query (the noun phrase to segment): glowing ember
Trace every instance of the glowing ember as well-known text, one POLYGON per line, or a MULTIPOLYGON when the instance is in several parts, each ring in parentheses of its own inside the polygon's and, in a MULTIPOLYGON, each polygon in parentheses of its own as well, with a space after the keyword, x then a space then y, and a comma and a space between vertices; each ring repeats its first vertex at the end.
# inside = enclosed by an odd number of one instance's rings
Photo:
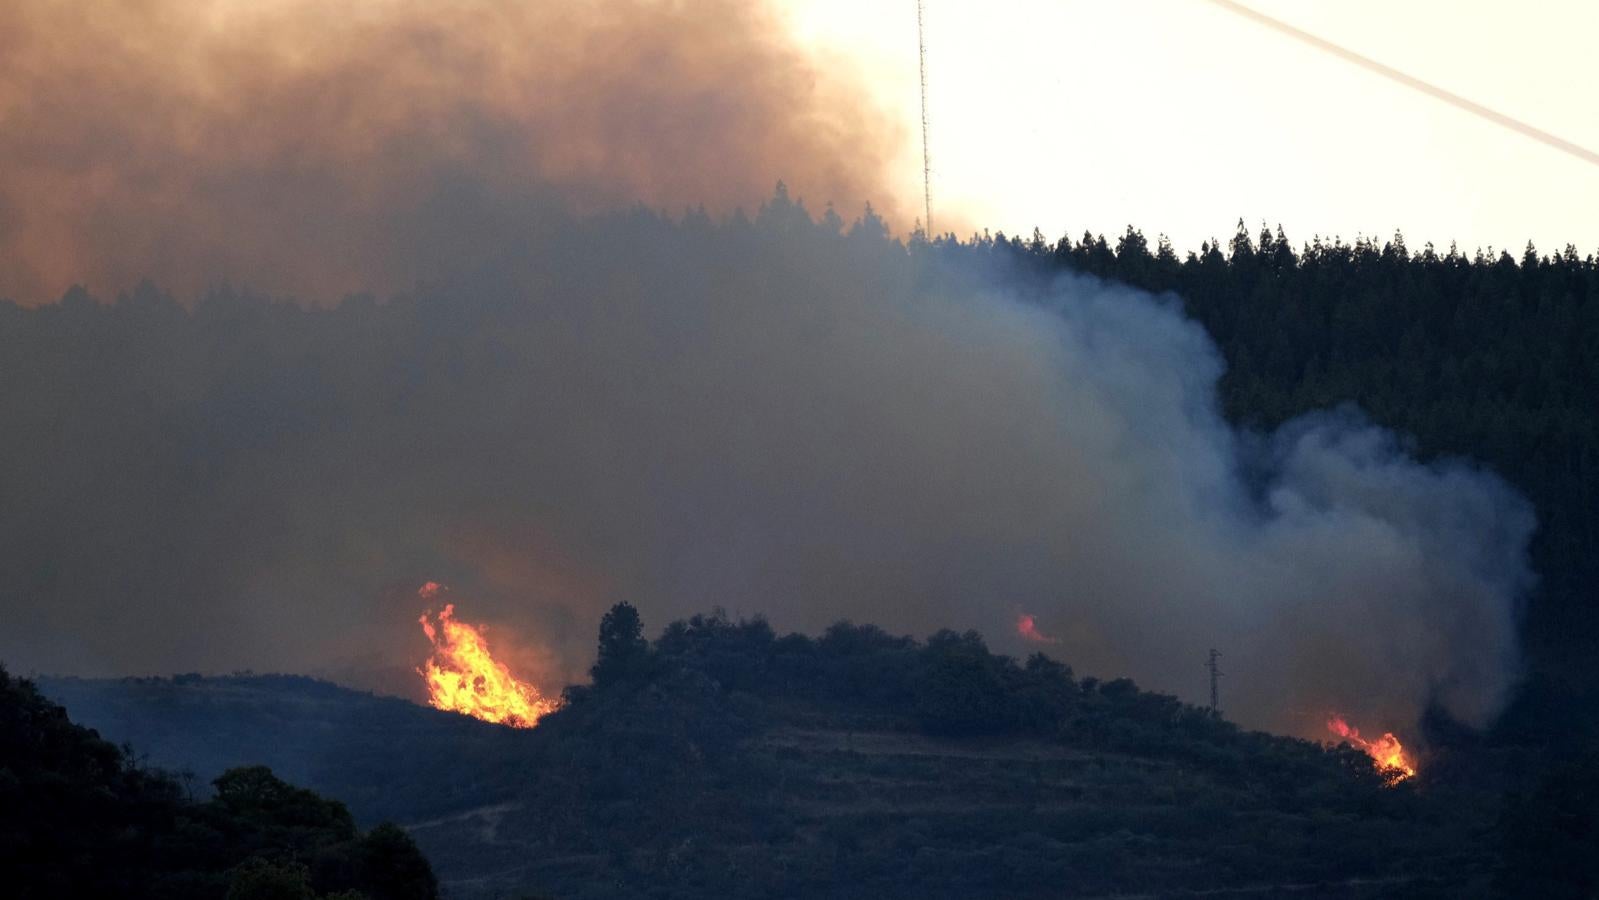
POLYGON ((1059 643, 1058 639, 1044 635, 1037 628, 1034 615, 1022 613, 1018 617, 1016 627, 1017 633, 1026 640, 1037 643, 1050 644, 1059 643))
MULTIPOLYGON (((434 652, 425 665, 417 670, 427 684, 430 705, 441 710, 457 712, 487 721, 519 728, 530 728, 544 715, 554 710, 555 704, 541 696, 537 689, 513 676, 505 664, 495 660, 489 652, 480 628, 454 620, 454 604, 446 604, 438 614, 436 626, 425 613, 419 620, 426 635, 434 647, 434 652)), ((418 593, 424 599, 432 599, 440 592, 439 584, 428 582, 418 593)))
POLYGON ((1345 741, 1362 750, 1371 757, 1379 770, 1391 773, 1390 780, 1395 782, 1414 776, 1417 770, 1398 739, 1391 733, 1384 733, 1379 739, 1369 740, 1361 738, 1358 729, 1351 726, 1340 716, 1334 716, 1326 723, 1329 730, 1345 741))

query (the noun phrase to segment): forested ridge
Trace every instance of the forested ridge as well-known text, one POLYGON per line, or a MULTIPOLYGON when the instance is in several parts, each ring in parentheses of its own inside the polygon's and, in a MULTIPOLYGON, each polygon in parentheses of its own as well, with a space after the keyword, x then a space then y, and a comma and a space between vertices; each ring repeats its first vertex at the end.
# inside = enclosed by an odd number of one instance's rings
POLYGON ((1199 251, 1179 255, 1163 237, 1153 243, 1132 226, 1113 242, 1092 233, 1051 243, 1038 231, 1029 239, 999 235, 935 242, 940 253, 1020 265, 1036 278, 1071 270, 1175 295, 1212 336, 1227 361, 1220 387, 1225 414, 1238 425, 1266 429, 1313 410, 1354 403, 1377 422, 1407 437, 1420 457, 1456 456, 1479 461, 1511 482, 1534 502, 1540 524, 1531 552, 1541 582, 1527 607, 1524 632, 1533 665, 1541 689, 1592 691, 1592 658, 1599 645, 1599 404, 1599 258, 1570 246, 1546 255, 1529 244, 1518 257, 1505 250, 1410 249, 1403 238, 1314 239, 1296 249, 1280 227, 1251 234, 1242 221, 1230 241, 1206 241, 1199 251))
MULTIPOLYGON (((708 233, 731 256, 756 239, 839 240, 848 245, 840 260, 910 257, 920 275, 1042 293, 1059 273, 1085 273, 1171 296, 1210 333, 1226 361, 1220 394, 1227 418, 1248 428, 1269 429, 1304 412, 1350 404, 1409 439, 1421 458, 1458 457, 1481 463, 1509 481, 1535 504, 1538 523, 1531 556, 1539 581, 1523 612, 1528 685, 1502 726, 1519 740, 1592 734, 1599 708, 1591 659, 1599 649, 1599 411, 1599 366, 1586 351, 1599 344, 1599 260, 1568 246, 1558 253, 1410 249, 1402 239, 1313 240, 1296 248, 1281 230, 1247 230, 1184 255, 1132 228, 1116 239, 979 236, 898 243, 871 213, 848 229, 831 210, 817 219, 781 191, 754 216, 716 224, 697 213, 677 222, 640 210, 595 233, 617 242, 606 253, 640 252, 654 259, 708 233)), ((179 521, 200 522, 218 514, 205 488, 239 461, 266 458, 286 439, 401 409, 438 381, 516 364, 490 334, 466 333, 455 314, 466 295, 427 288, 383 302, 357 295, 330 309, 312 309, 223 287, 185 304, 147 284, 105 305, 80 288, 37 310, 0 302, 0 367, 10 388, 0 388, 0 412, 15 427, 0 443, 18 471, 58 464, 66 446, 73 469, 93 476, 53 482, 50 495, 19 483, 15 499, 23 510, 38 493, 38 516, 115 499, 119 510, 167 505, 179 521), (364 370, 359 363, 415 343, 417 366, 386 373, 364 370), (108 485, 109 474, 131 466, 141 475, 108 485), (170 455, 144 453, 149 446, 176 446, 170 455), (215 381, 196 387, 195 372, 213 374, 215 381), (461 359, 431 349, 453 344, 461 359)), ((104 530, 106 545, 94 560, 138 565, 138 553, 97 520, 55 536, 40 526, 16 531, 16 547, 46 557, 104 530)), ((17 566, 8 582, 18 595, 47 592, 75 574, 65 561, 52 569, 17 566)), ((586 231, 538 236, 570 253, 585 252, 586 231)), ((503 316, 486 302, 471 315, 492 323, 503 316)), ((200 562, 205 549, 179 547, 200 562)), ((783 269, 771 278, 804 277, 783 269)))

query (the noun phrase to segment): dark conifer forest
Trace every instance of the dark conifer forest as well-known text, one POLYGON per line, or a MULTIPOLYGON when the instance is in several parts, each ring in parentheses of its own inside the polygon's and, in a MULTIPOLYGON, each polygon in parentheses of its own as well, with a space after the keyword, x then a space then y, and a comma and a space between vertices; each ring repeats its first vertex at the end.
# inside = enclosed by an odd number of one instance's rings
MULTIPOLYGON (((1044 307, 1058 278, 1087 276, 1160 294, 1204 327, 1224 359, 1220 411, 1247 436, 1315 410, 1354 405, 1424 460, 1468 458, 1494 471, 1530 499, 1537 521, 1530 562, 1537 579, 1518 612, 1525 657, 1504 712, 1480 730, 1430 708, 1416 738, 1430 755, 1418 778, 1399 781, 1353 749, 1241 730, 1221 716, 1105 672, 1079 674, 1051 648, 1022 660, 995 653, 977 631, 938 631, 922 640, 843 620, 815 636, 775 633, 765 620, 714 613, 669 622, 652 641, 633 606, 614 606, 602 622, 591 682, 568 687, 559 710, 525 733, 289 675, 43 681, 65 712, 24 681, 0 675, 0 852, 18 897, 83 892, 155 897, 429 897, 438 889, 420 846, 453 896, 1058 896, 1063 883, 1087 895, 1289 891, 1308 896, 1593 896, 1599 684, 1599 364, 1599 259, 1567 247, 1557 253, 1409 249, 1403 239, 1293 243, 1279 231, 1245 229, 1186 255, 1131 228, 1118 239, 894 238, 872 213, 848 228, 831 212, 816 220, 782 191, 754 217, 673 219, 641 210, 534 236, 560 258, 648 259, 644 272, 676 272, 678 251, 703 241, 731 259, 796 250, 792 266, 756 267, 756 282, 810 279, 803 248, 824 247, 848 277, 980 286, 995 282, 1044 307), (124 751, 68 721, 69 714, 132 746, 124 751), (199 770, 189 786, 153 767, 199 770)), ((0 302, 0 455, 11 471, 49 471, 69 447, 68 479, 9 483, 11 558, 0 564, 16 606, 65 586, 115 593, 119 581, 58 564, 55 545, 113 548, 105 571, 147 573, 161 591, 213 591, 148 563, 175 559, 222 578, 236 509, 269 511, 250 525, 274 536, 304 525, 276 493, 302 475, 278 455, 309 434, 344 452, 319 485, 404 503, 437 499, 422 486, 361 467, 369 460, 449 459, 453 470, 498 465, 497 446, 453 444, 450 427, 482 415, 414 425, 427 394, 461 384, 503 386, 543 371, 513 343, 548 326, 491 268, 383 301, 357 295, 326 309, 219 288, 189 303, 148 284, 106 303, 79 288, 38 309, 0 302), (267 471, 250 497, 208 494, 230 471, 267 471), (103 508, 136 524, 137 546, 119 546, 123 532, 71 512, 103 508), (104 476, 130 459, 138 478, 104 476)), ((283 556, 307 549, 288 540, 270 548, 283 556)), ((564 278, 531 264, 531 280, 564 278)))
POLYGON ((1530 245, 1514 257, 1507 249, 1409 248, 1403 238, 1316 239, 1296 247, 1282 231, 1262 228, 1256 237, 1240 222, 1236 235, 1183 255, 1131 227, 1113 242, 1090 234, 1049 243, 1040 233, 1027 240, 1002 235, 940 244, 943 252, 997 256, 1039 273, 1080 271, 1177 296, 1186 312, 1204 325, 1227 359, 1220 392, 1228 418, 1247 427, 1268 428, 1312 410, 1351 404, 1408 438, 1421 457, 1457 456, 1480 460, 1519 488, 1535 505, 1540 524, 1531 549, 1540 584, 1524 609, 1523 634, 1531 657, 1531 683, 1505 727, 1594 733, 1599 704, 1593 660, 1599 652, 1599 382, 1599 259, 1570 245, 1548 254, 1530 245))
MULTIPOLYGON (((1225 358, 1219 387, 1223 413, 1238 427, 1266 431, 1302 413, 1348 405, 1394 431, 1420 459, 1460 458, 1488 467, 1531 500, 1536 526, 1530 553, 1536 584, 1521 602, 1522 683, 1501 728, 1539 739, 1591 735, 1599 718, 1599 679, 1590 662, 1599 653, 1599 260, 1570 247, 1544 254, 1529 245, 1518 257, 1504 250, 1410 249, 1399 235, 1387 240, 1313 240, 1296 247, 1279 229, 1252 235, 1242 222, 1232 239, 1182 254, 1132 228, 1115 240, 986 235, 901 243, 870 212, 849 229, 830 211, 815 219, 781 190, 752 220, 713 224, 699 214, 678 222, 641 211, 603 224, 570 223, 539 238, 554 256, 592 254, 597 241, 645 268, 668 266, 671 255, 706 240, 721 242, 732 255, 786 243, 805 250, 769 277, 793 282, 806 252, 837 261, 864 282, 892 275, 981 286, 996 280, 1044 299, 1059 274, 1082 273, 1173 297, 1208 333, 1225 358)), ((375 409, 404 416, 426 381, 489 379, 489 365, 520 377, 538 376, 538 360, 512 360, 500 335, 506 328, 537 330, 538 313, 505 299, 497 274, 461 278, 378 304, 370 297, 351 297, 333 309, 311 309, 225 287, 184 305, 149 283, 115 301, 71 290, 59 303, 31 309, 0 302, 0 410, 14 426, 0 438, 0 456, 18 470, 68 464, 92 472, 138 457, 148 477, 112 490, 60 478, 14 488, 19 509, 76 537, 112 527, 51 523, 64 509, 172 506, 185 522, 219 514, 189 482, 195 470, 216 478, 275 445, 362 424, 375 409), (140 449, 177 441, 186 457, 153 458, 140 449), (46 436, 73 441, 64 458, 46 436)), ((46 595, 63 584, 58 577, 125 551, 114 545, 96 559, 52 563, 52 570, 19 561, 1 591, 46 595)), ((48 534, 17 519, 14 547, 47 551, 48 534)), ((458 451, 440 435, 434 454, 458 451)), ((178 581, 170 593, 200 589, 178 581)))

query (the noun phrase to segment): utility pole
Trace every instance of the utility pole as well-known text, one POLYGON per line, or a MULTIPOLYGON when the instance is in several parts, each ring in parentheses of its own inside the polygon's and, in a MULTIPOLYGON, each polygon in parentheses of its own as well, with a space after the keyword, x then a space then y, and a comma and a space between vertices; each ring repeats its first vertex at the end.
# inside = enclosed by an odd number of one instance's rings
POLYGON ((926 48, 924 0, 917 0, 917 25, 918 37, 923 165, 925 232, 927 238, 930 242, 934 236, 931 210, 930 162, 927 71, 926 62, 926 48))
POLYGON ((1209 652, 1209 658, 1206 665, 1210 675, 1210 708, 1213 713, 1219 713, 1219 678, 1225 675, 1219 669, 1219 659, 1222 655, 1212 647, 1209 652))

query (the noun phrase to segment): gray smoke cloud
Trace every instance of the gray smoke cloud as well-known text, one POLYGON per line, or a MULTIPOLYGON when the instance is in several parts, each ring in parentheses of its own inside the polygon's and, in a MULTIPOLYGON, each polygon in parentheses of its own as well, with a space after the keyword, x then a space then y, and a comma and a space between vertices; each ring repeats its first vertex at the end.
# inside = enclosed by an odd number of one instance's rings
POLYGON ((1528 587, 1529 506, 1493 476, 1459 461, 1423 465, 1353 411, 1325 412, 1266 435, 1238 434, 1216 412, 1217 350, 1175 301, 1077 277, 1044 284, 967 253, 897 245, 873 217, 846 234, 781 198, 744 218, 781 176, 810 198, 896 210, 884 173, 902 138, 850 79, 847 60, 817 60, 796 48, 773 8, 745 0, 498 3, 493 0, 376 0, 337 17, 310 0, 96 3, 21 0, 0 10, 0 291, 32 305, 84 279, 108 295, 146 275, 182 295, 180 304, 147 287, 106 308, 79 292, 35 309, 0 303, 0 655, 15 669, 96 674, 238 669, 397 674, 405 691, 428 648, 417 626, 419 584, 438 579, 545 688, 583 675, 600 612, 617 600, 637 602, 653 625, 716 605, 810 632, 846 617, 905 632, 976 627, 1003 651, 1033 649, 1013 629, 1024 612, 1077 669, 1202 699, 1206 650, 1225 652, 1225 709, 1246 723, 1317 735, 1327 712, 1348 711, 1367 730, 1410 723, 1430 700, 1477 725, 1497 711, 1516 675, 1515 604, 1528 587), (310 301, 305 307, 206 288, 229 282, 310 301), (630 207, 710 209, 676 223, 630 207))
POLYGON ((103 672, 410 666, 425 655, 415 588, 429 578, 449 583, 464 619, 485 622, 546 685, 584 670, 600 612, 618 599, 637 603, 652 626, 715 605, 812 632, 844 617, 922 636, 938 627, 977 628, 1005 652, 1033 650, 1013 629, 1021 611, 1058 642, 1044 649, 1079 669, 1203 700, 1207 649, 1224 651, 1224 708, 1246 724, 1315 735, 1333 710, 1370 729, 1405 726, 1432 700, 1474 725, 1491 719, 1517 674, 1516 604, 1531 582, 1525 547, 1535 523, 1529 505, 1498 479, 1463 462, 1416 463, 1393 436, 1345 409, 1299 419, 1266 436, 1238 433, 1217 412, 1218 350, 1175 301, 1078 276, 1044 283, 921 246, 906 250, 868 222, 843 235, 780 198, 752 220, 674 222, 644 213, 581 218, 530 207, 509 246, 471 275, 381 304, 358 297, 324 310, 218 294, 185 310, 147 290, 104 308, 77 296, 37 310, 0 307, 0 462, 4 499, 0 521, 0 658, 23 670, 103 672))

